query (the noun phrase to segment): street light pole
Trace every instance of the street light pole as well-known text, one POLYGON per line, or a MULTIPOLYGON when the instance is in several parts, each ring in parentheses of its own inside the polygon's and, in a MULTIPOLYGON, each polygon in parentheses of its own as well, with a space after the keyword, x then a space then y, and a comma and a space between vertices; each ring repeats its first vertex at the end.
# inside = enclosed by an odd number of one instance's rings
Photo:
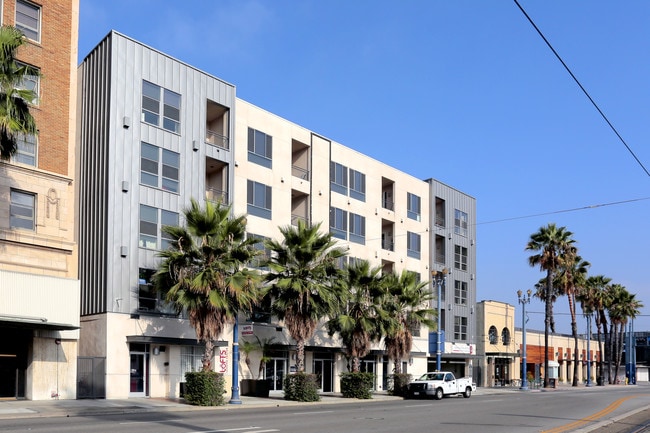
POLYGON ((239 391, 238 376, 239 354, 238 331, 238 318, 236 314, 233 327, 233 349, 232 356, 233 360, 232 377, 232 391, 231 398, 228 404, 242 404, 240 397, 239 391))
POLYGON ((592 387, 593 385, 591 378, 591 363, 592 363, 590 347, 591 335, 591 313, 584 315, 587 319, 587 378, 586 387, 592 387))
POLYGON ((526 333, 526 304, 530 303, 532 291, 528 289, 525 296, 521 290, 517 291, 518 298, 518 302, 522 305, 522 355, 521 370, 522 384, 519 390, 528 390, 527 372, 526 333))
POLYGON ((441 298, 442 286, 444 282, 446 285, 446 277, 448 273, 447 268, 443 268, 440 272, 435 270, 431 272, 432 278, 432 282, 437 285, 437 339, 436 362, 436 370, 441 372, 441 342, 442 338, 441 323, 441 298))

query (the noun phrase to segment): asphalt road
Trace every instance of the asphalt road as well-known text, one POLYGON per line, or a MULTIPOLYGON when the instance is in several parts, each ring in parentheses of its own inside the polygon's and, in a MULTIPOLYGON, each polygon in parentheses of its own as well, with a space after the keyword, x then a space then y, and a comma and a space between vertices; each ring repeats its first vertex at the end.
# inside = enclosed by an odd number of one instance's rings
POLYGON ((349 402, 342 404, 313 404, 302 406, 221 409, 139 413, 128 414, 0 420, 0 432, 61 433, 103 432, 118 433, 145 432, 168 433, 224 433, 229 432, 252 433, 323 433, 334 432, 357 433, 415 433, 444 431, 450 433, 516 433, 538 432, 553 433, 594 431, 612 433, 634 432, 649 421, 650 413, 646 408, 650 406, 650 387, 598 387, 558 392, 513 392, 495 395, 475 395, 469 399, 458 397, 446 398, 440 401, 428 400, 405 400, 349 402), (635 415, 623 417, 636 410, 635 415))

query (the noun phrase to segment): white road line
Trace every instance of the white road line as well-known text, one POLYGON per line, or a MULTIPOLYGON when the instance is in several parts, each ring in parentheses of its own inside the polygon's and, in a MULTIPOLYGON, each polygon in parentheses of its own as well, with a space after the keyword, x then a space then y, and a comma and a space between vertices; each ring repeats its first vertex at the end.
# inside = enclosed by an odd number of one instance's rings
POLYGON ((315 412, 295 412, 292 414, 297 415, 305 415, 318 414, 331 413, 335 411, 317 411, 315 412))
POLYGON ((250 430, 253 429, 257 429, 260 427, 256 426, 249 426, 251 427, 237 428, 224 429, 208 430, 202 431, 186 432, 189 433, 218 433, 234 431, 242 431, 247 430, 248 432, 246 433, 254 433, 250 430))
POLYGON ((121 425, 140 424, 145 424, 152 423, 159 424, 163 423, 178 422, 185 421, 182 419, 164 419, 166 420, 161 420, 141 421, 122 422, 118 423, 121 425))
POLYGON ((434 405, 432 404, 419 404, 417 405, 409 405, 403 406, 401 407, 408 408, 414 408, 429 407, 434 405))

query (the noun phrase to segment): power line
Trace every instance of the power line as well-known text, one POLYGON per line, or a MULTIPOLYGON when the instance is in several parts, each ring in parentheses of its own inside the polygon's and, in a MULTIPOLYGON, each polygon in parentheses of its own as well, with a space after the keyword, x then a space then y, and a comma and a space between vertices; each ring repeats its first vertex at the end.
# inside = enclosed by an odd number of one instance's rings
POLYGON ((642 197, 644 198, 639 198, 619 201, 600 204, 591 205, 580 207, 574 208, 555 211, 545 212, 541 213, 515 217, 505 218, 497 220, 488 221, 476 223, 477 226, 480 225, 490 224, 521 219, 533 218, 534 217, 549 215, 572 212, 583 210, 595 209, 596 208, 616 205, 623 204, 640 201, 649 200, 650 197, 642 197))
POLYGON ((603 112, 580 82, 559 55, 540 30, 522 7, 517 0, 513 0, 534 28, 564 67, 586 96, 599 113, 636 161, 648 176, 650 177, 650 173, 629 146, 603 112))

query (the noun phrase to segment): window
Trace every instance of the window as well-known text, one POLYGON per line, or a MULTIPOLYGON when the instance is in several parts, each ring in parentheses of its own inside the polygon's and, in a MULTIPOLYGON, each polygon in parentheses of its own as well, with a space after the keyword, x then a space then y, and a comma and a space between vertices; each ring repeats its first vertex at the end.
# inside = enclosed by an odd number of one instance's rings
POLYGON ((467 340, 467 317, 456 316, 454 319, 454 340, 467 340))
POLYGON ((22 31, 27 38, 35 41, 40 42, 40 28, 41 12, 40 7, 31 3, 21 0, 16 0, 16 8, 15 27, 22 31))
POLYGON ((158 209, 154 207, 144 205, 140 205, 140 224, 139 247, 149 249, 157 249, 159 244, 158 237, 160 232, 160 244, 163 250, 169 248, 173 239, 168 235, 160 230, 162 226, 177 226, 179 220, 178 213, 165 210, 158 209))
POLYGON ((350 197, 354 198, 361 201, 365 201, 365 193, 366 189, 365 178, 365 174, 355 170, 351 169, 349 171, 350 197))
POLYGON ((139 270, 138 293, 138 311, 149 312, 154 312, 168 314, 176 314, 176 312, 171 304, 168 303, 163 300, 160 293, 155 290, 153 284, 153 277, 155 270, 140 268, 139 270))
POLYGON ((468 232, 468 214, 457 209, 455 209, 455 226, 454 228, 455 234, 461 235, 466 237, 468 232))
POLYGON ((142 92, 142 121, 165 129, 175 133, 180 133, 180 123, 181 95, 146 81, 143 81, 142 92), (162 103, 162 114, 161 111, 161 101, 162 103))
POLYGON ((35 230, 35 194, 15 190, 11 190, 10 195, 10 227, 31 230, 35 230))
POLYGON ((178 193, 179 189, 179 176, 180 154, 164 149, 159 148, 147 143, 141 142, 141 183, 150 186, 162 189, 168 191, 178 193))
POLYGON ((407 217, 414 220, 420 221, 421 215, 421 201, 420 197, 414 194, 408 193, 407 196, 407 217))
POLYGON ((345 240, 347 237, 347 212, 343 210, 336 208, 332 207, 330 210, 330 231, 333 237, 345 240))
POLYGON ((181 346, 180 366, 181 368, 180 375, 181 373, 181 381, 184 382, 186 373, 191 372, 201 371, 203 366, 202 362, 202 358, 205 352, 205 348, 202 346, 181 346))
POLYGON ((33 105, 38 105, 40 88, 40 74, 39 69, 21 62, 16 62, 16 66, 25 70, 22 80, 18 84, 17 82, 16 88, 22 90, 27 90, 33 92, 33 97, 26 101, 33 105))
POLYGON ((365 244, 365 217, 352 213, 350 213, 349 220, 349 232, 350 236, 349 241, 361 244, 365 244))
POLYGON ((412 258, 421 259, 421 237, 419 234, 411 232, 407 232, 407 256, 412 258))
POLYGON ((330 164, 330 174, 331 190, 338 193, 346 195, 348 194, 348 171, 347 167, 340 164, 332 161, 330 164))
POLYGON ((455 245, 454 264, 454 268, 465 271, 467 270, 467 256, 468 252, 467 248, 459 245, 455 245))
POLYGON ((502 340, 502 344, 507 346, 508 345, 510 344, 510 332, 508 328, 503 328, 501 335, 502 340))
POLYGON ((492 344, 497 344, 498 340, 498 332, 496 327, 495 326, 491 326, 489 329, 489 343, 492 344))
POLYGON ((20 134, 16 136, 17 140, 17 148, 16 153, 12 157, 12 161, 32 166, 36 166, 37 158, 36 160, 37 150, 37 136, 30 134, 26 135, 20 134))
POLYGON ((247 205, 248 203, 247 211, 249 214, 268 219, 272 219, 272 189, 268 186, 254 181, 248 180, 247 187, 247 205))
POLYGON ((272 168, 272 136, 266 134, 248 127, 248 161, 261 165, 268 168, 272 168))
POLYGON ((265 247, 264 242, 270 239, 270 238, 255 234, 250 233, 246 234, 248 239, 255 239, 257 242, 251 246, 259 253, 250 261, 249 266, 256 269, 266 270, 270 269, 263 264, 271 258, 271 250, 265 247))
POLYGON ((467 282, 455 280, 455 294, 454 298, 455 304, 463 305, 467 305, 467 300, 468 296, 467 289, 467 282))

